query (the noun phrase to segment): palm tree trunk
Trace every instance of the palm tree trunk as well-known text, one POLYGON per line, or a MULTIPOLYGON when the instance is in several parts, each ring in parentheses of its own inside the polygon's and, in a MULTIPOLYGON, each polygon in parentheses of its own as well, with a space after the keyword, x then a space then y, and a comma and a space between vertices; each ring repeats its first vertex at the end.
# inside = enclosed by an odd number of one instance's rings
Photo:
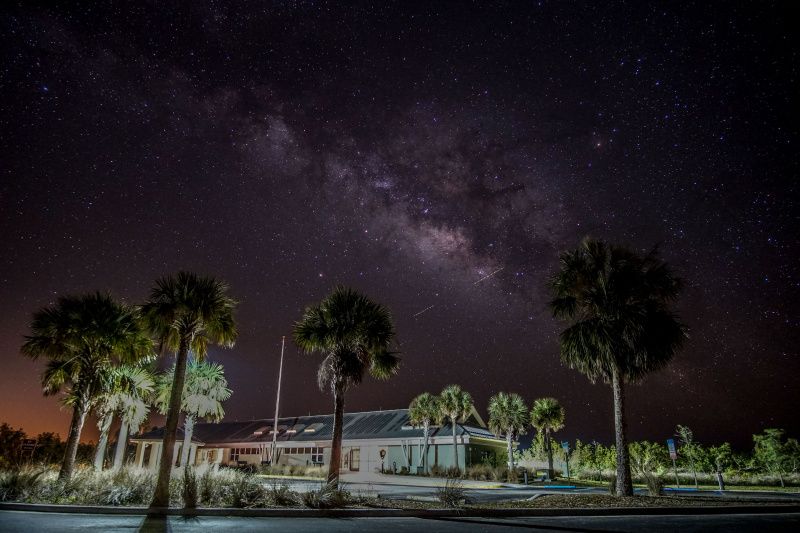
POLYGON ((511 472, 513 468, 513 463, 512 436, 510 432, 507 437, 507 444, 508 466, 509 471, 508 475, 510 481, 511 476, 511 472))
POLYGON ((88 402, 85 398, 81 398, 75 406, 73 411, 65 453, 59 475, 59 480, 65 480, 70 478, 74 469, 78 446, 80 437, 87 413, 87 406, 88 402))
POLYGON ((617 463, 616 474, 617 478, 616 485, 616 496, 633 496, 633 490, 629 459, 629 454, 626 430, 627 428, 624 413, 624 386, 619 371, 615 369, 613 373, 612 381, 612 385, 614 397, 614 406, 616 441, 616 455, 617 463))
POLYGON ((185 416, 184 427, 184 437, 180 465, 185 467, 188 463, 190 454, 190 450, 195 418, 193 415, 188 414, 185 416))
POLYGON ((115 455, 113 465, 112 467, 113 471, 117 471, 122 468, 127 447, 127 441, 129 425, 127 420, 123 418, 120 427, 115 450, 115 455))
POLYGON ((173 466, 173 456, 183 391, 185 381, 188 353, 188 339, 182 337, 177 355, 173 382, 170 397, 169 408, 165 424, 162 450, 156 487, 153 499, 150 508, 169 507, 169 485, 170 477, 173 466))
POLYGON ((459 467, 458 454, 457 442, 456 433, 456 419, 452 417, 452 432, 453 436, 454 456, 454 466, 457 472, 461 469, 459 467))
POLYGON ((108 411, 103 417, 100 424, 100 432, 98 444, 96 450, 94 461, 94 467, 95 471, 102 471, 106 454, 108 442, 108 438, 111 424, 113 419, 113 411, 108 411))
POLYGON ((334 385, 334 401, 335 405, 334 414, 332 442, 331 447, 331 458, 329 466, 328 478, 328 483, 338 489, 339 476, 341 464, 343 425, 343 421, 345 401, 345 392, 343 383, 336 382, 334 385))
POLYGON ((553 455, 551 442, 550 429, 549 427, 545 427, 545 444, 548 461, 548 479, 551 480, 554 478, 554 474, 553 455))
POLYGON ((422 459, 423 473, 428 474, 428 458, 429 436, 429 423, 425 422, 423 425, 424 431, 424 441, 423 454, 422 459))

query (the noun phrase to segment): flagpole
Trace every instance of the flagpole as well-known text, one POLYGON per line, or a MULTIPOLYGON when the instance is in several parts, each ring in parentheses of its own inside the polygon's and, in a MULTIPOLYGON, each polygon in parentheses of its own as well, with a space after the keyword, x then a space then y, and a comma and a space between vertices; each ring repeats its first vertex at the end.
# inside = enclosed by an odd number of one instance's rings
POLYGON ((279 406, 281 389, 283 360, 285 344, 285 336, 282 336, 281 353, 279 369, 278 383, 276 401, 273 433, 270 460, 270 465, 272 466, 276 465, 275 455, 276 457, 276 444, 278 429, 279 406))

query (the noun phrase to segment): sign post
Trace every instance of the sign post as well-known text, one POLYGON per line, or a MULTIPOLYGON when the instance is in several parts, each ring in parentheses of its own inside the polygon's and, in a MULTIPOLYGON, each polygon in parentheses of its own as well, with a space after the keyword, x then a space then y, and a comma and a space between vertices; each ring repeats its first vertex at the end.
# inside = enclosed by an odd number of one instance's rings
POLYGON ((676 463, 677 454, 674 439, 667 439, 667 444, 669 452, 673 465, 673 469, 675 477, 677 488, 680 488, 679 478, 678 477, 676 463))
POLYGON ((569 463, 569 441, 562 441, 561 446, 564 452, 565 462, 565 468, 567 480, 570 480, 569 463))
POLYGON ((37 446, 37 439, 24 439, 22 443, 22 452, 30 452, 30 460, 32 463, 34 452, 37 446))

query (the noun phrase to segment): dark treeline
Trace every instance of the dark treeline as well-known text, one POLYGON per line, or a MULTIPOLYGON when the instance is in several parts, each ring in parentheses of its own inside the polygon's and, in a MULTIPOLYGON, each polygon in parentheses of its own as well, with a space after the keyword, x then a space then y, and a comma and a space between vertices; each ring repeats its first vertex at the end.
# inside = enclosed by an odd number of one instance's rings
MULTIPOLYGON (((66 442, 61 440, 59 433, 45 432, 35 436, 29 436, 21 429, 15 429, 5 422, 0 425, 0 468, 6 468, 30 463, 37 464, 53 464, 58 463, 63 459, 66 448, 66 442), (33 450, 23 450, 23 444, 26 439, 35 439, 36 443, 33 450)), ((76 462, 83 463, 90 462, 95 450, 95 443, 81 443, 78 447, 76 462)))

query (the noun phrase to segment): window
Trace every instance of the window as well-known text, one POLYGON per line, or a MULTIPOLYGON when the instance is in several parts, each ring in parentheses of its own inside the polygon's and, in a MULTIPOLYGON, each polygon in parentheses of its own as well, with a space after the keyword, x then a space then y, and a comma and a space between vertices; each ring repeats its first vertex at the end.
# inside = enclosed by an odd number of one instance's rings
POLYGON ((233 448, 235 449, 231 449, 230 460, 236 463, 239 459, 239 449, 233 448))
POLYGON ((311 448, 311 459, 312 463, 322 464, 323 462, 323 448, 311 448))

